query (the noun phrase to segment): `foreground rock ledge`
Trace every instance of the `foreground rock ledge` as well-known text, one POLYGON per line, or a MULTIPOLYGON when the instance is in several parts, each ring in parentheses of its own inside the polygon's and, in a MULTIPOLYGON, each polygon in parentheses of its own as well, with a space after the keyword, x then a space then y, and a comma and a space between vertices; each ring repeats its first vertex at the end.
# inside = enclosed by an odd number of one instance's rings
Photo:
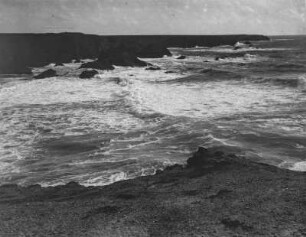
POLYGON ((142 236, 219 236, 306 236, 306 174, 284 170, 264 164, 255 163, 232 155, 228 155, 203 148, 199 149, 187 162, 187 166, 183 167, 178 165, 169 167, 153 176, 143 177, 132 180, 124 181, 102 187, 84 187, 76 183, 70 183, 64 186, 42 188, 38 185, 26 187, 21 187, 14 185, 5 185, 0 188, 0 236, 142 236))

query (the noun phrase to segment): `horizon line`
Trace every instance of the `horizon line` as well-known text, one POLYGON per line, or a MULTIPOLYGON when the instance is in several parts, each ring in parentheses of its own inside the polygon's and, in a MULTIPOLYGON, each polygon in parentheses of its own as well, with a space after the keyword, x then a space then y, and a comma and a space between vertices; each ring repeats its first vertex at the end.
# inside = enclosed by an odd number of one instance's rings
POLYGON ((260 35, 273 37, 278 36, 306 36, 306 34, 273 34, 273 35, 258 33, 248 33, 228 34, 180 34, 102 34, 92 33, 88 33, 73 31, 64 31, 62 32, 30 32, 25 32, 0 32, 0 35, 5 34, 12 34, 10 35, 19 34, 25 34, 23 35, 30 34, 42 35, 45 34, 82 34, 87 35, 106 36, 220 36, 218 35, 223 36, 229 35, 227 36, 234 35, 260 35))

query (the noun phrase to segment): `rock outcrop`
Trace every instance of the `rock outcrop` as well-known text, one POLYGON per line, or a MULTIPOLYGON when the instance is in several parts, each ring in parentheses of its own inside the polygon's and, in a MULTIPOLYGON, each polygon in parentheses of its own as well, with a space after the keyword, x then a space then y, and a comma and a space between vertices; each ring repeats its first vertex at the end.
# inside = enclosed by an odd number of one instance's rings
POLYGON ((150 65, 150 64, 138 59, 137 54, 137 53, 134 48, 125 43, 120 42, 109 47, 104 47, 100 50, 100 54, 98 58, 98 62, 106 66, 113 66, 111 65, 120 66, 143 67, 150 65))
POLYGON ((233 35, 201 36, 105 36, 89 35, 78 33, 60 33, 58 34, 0 34, 0 74, 21 73, 31 73, 30 67, 40 67, 55 62, 68 63, 75 59, 95 59, 99 57, 101 61, 109 67, 111 61, 121 65, 127 65, 140 66, 145 64, 138 58, 152 58, 161 57, 171 54, 167 48, 172 47, 189 47, 202 46, 209 47, 221 45, 233 45, 239 41, 243 42, 253 40, 267 40, 270 38, 259 35, 233 35), (110 56, 110 52, 117 52, 116 55, 110 57, 104 57, 105 53, 110 56), (122 45, 125 53, 119 52, 118 49, 122 49, 122 45), (120 56, 124 58, 119 60, 120 56))
POLYGON ((158 171, 155 175, 118 182, 104 187, 85 187, 73 182, 59 186, 43 188, 38 185, 23 187, 12 184, 0 186, 0 236, 19 236, 23 235, 36 236, 124 236, 150 236, 203 236, 216 237, 223 236, 227 237, 238 236, 306 236, 305 222, 306 174, 277 168, 269 165, 252 162, 244 158, 214 150, 201 147, 187 162, 187 166, 179 165, 170 166, 163 171, 158 171))
POLYGON ((93 77, 98 74, 99 74, 98 71, 94 70, 85 70, 87 71, 83 71, 80 75, 79 78, 84 79, 89 79, 93 77))
POLYGON ((56 71, 52 69, 47 69, 49 70, 44 71, 41 73, 33 77, 36 79, 42 79, 51 77, 55 77, 57 75, 56 71))

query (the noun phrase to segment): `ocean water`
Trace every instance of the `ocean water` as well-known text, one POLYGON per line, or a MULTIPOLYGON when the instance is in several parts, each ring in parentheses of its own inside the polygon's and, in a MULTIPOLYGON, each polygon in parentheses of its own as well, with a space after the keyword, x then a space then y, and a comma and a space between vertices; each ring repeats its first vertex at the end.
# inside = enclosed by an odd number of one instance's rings
MULTIPOLYGON (((36 81, 21 75, 2 75, 0 81, 0 184, 17 183, 21 185, 40 184, 44 186, 63 184, 72 181, 77 181, 84 185, 102 185, 143 175, 150 175, 170 164, 185 163, 198 146, 213 147, 242 156, 248 159, 298 171, 306 171, 306 36, 289 37, 281 36, 265 42, 254 42, 254 46, 248 49, 234 50, 229 45, 212 48, 198 47, 185 49, 175 48, 170 49, 174 56, 155 59, 143 59, 163 68, 157 71, 149 71, 142 68, 116 67, 115 71, 101 71, 95 78, 87 80, 78 79, 80 64, 70 63, 56 69, 61 76, 36 81), (186 60, 175 59, 179 55, 187 55, 186 60)), ((42 68, 34 69, 35 73, 54 67, 52 64, 42 68)))

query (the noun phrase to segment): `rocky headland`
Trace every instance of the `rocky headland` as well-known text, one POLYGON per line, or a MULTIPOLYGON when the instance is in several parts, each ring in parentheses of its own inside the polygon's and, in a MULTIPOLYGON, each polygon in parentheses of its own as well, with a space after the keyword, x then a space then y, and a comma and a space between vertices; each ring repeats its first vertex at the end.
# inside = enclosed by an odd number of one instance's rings
POLYGON ((108 36, 89 35, 80 33, 66 33, 50 34, 0 34, 0 74, 31 74, 31 67, 40 67, 52 63, 59 65, 73 61, 80 61, 80 59, 98 59, 94 64, 88 65, 84 65, 83 68, 90 68, 106 70, 113 70, 113 65, 124 66, 143 66, 147 64, 137 58, 156 58, 171 54, 168 47, 187 47, 204 46, 209 47, 221 45, 230 45, 234 46, 237 42, 244 41, 268 40, 268 37, 260 35, 227 35, 185 36, 181 35, 177 36, 173 35, 167 36, 108 36))
POLYGON ((73 182, 62 186, 42 188, 38 185, 23 187, 12 184, 0 187, 0 236, 139 236, 143 237, 148 236, 205 236, 209 237, 218 236, 306 236, 306 173, 289 171, 272 166, 253 162, 244 158, 211 149, 200 148, 187 162, 185 166, 175 165, 158 172, 154 175, 119 182, 103 187, 85 187, 73 182))

